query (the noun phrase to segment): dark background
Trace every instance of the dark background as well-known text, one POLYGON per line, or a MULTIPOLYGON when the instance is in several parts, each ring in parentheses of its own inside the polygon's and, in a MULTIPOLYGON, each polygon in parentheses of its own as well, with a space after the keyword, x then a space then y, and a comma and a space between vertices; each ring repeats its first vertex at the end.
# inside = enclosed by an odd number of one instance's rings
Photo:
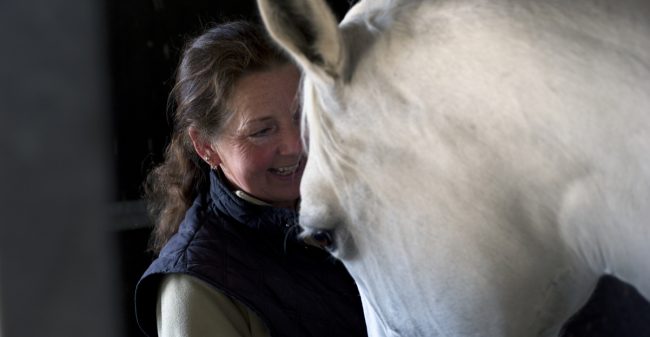
MULTIPOLYGON (((184 40, 197 34, 210 23, 234 19, 259 20, 254 1, 159 0, 143 1, 107 0, 108 48, 110 72, 110 107, 113 123, 111 138, 112 161, 118 187, 114 190, 112 214, 118 246, 123 290, 121 296, 123 317, 126 322, 127 336, 141 336, 134 319, 132 299, 135 283, 153 257, 145 250, 151 226, 147 218, 141 200, 141 186, 143 179, 152 166, 162 161, 162 153, 171 132, 167 98, 173 83, 174 71, 184 40)), ((569 322, 564 336, 571 337, 609 337, 624 336, 637 337, 650 336, 650 305, 632 288, 610 277, 602 279, 596 292, 582 311, 569 322)), ((348 0, 333 0, 329 3, 340 19, 350 6, 348 0)))

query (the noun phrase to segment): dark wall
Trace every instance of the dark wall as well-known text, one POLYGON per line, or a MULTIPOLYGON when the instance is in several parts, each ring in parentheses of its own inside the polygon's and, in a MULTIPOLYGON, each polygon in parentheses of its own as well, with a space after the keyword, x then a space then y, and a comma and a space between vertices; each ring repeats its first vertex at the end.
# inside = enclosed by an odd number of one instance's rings
POLYGON ((116 319, 116 276, 111 242, 105 234, 108 225, 106 202, 112 183, 107 165, 108 111, 107 106, 104 19, 103 1, 81 0, 23 0, 19 1, 0 1, 0 40, 2 44, 0 55, 0 160, 0 335, 4 337, 75 337, 79 336, 108 337, 123 336, 120 321, 116 319))

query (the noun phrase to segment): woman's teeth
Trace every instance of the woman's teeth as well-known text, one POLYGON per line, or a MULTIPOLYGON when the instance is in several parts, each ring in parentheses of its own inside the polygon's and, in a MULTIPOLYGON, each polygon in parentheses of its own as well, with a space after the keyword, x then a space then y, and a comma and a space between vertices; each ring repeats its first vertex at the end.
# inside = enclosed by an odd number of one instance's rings
POLYGON ((299 162, 294 165, 285 167, 275 168, 271 169, 272 172, 279 175, 288 175, 292 174, 296 171, 299 166, 300 162, 299 162))

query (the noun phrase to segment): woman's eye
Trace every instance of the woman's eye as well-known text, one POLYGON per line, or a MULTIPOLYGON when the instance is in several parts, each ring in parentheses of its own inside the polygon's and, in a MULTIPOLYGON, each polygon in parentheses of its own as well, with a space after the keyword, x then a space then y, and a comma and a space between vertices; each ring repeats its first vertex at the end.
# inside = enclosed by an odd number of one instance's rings
POLYGON ((272 129, 271 127, 267 127, 257 131, 251 134, 250 136, 256 138, 265 136, 271 133, 272 129))

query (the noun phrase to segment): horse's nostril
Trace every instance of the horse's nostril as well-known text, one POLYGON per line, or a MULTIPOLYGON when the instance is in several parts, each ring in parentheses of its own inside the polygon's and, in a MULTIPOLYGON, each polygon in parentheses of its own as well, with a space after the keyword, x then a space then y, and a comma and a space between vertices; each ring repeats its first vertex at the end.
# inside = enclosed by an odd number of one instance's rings
POLYGON ((333 233, 329 230, 318 230, 311 235, 310 240, 313 244, 319 247, 329 250, 334 250, 334 244, 333 233))

